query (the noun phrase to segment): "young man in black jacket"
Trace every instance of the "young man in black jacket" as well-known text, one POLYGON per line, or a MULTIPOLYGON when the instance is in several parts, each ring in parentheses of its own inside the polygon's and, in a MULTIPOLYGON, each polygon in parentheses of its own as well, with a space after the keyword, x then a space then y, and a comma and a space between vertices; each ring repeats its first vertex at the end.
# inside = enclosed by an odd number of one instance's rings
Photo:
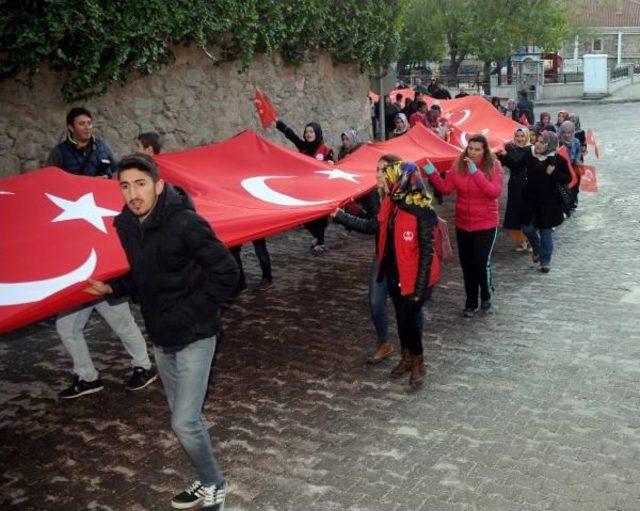
POLYGON ((172 507, 187 510, 203 501, 204 509, 213 511, 224 507, 227 485, 212 450, 211 439, 203 418, 202 409, 220 325, 219 308, 233 296, 238 280, 238 267, 226 246, 217 239, 208 223, 195 212, 192 202, 185 192, 164 182, 159 176, 157 168, 151 159, 143 155, 133 155, 123 159, 119 164, 117 175, 126 204, 114 223, 131 268, 130 273, 105 283, 90 278, 88 292, 98 295, 120 296, 128 294, 139 301, 146 328, 154 347, 157 366, 170 406, 172 427, 199 477, 189 488, 174 497, 172 507))

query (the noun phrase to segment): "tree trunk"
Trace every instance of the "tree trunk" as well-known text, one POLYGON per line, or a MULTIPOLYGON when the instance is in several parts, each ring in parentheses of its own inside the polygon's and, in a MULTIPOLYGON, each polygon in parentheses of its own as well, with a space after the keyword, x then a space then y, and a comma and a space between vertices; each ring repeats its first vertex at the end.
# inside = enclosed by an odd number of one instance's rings
POLYGON ((489 94, 490 92, 490 83, 491 65, 492 65, 491 61, 484 61, 483 68, 483 90, 485 94, 489 94))
POLYGON ((449 87, 453 86, 457 86, 457 79, 459 67, 462 59, 458 59, 457 54, 452 52, 450 56, 449 79, 448 77, 449 82, 448 85, 449 87))

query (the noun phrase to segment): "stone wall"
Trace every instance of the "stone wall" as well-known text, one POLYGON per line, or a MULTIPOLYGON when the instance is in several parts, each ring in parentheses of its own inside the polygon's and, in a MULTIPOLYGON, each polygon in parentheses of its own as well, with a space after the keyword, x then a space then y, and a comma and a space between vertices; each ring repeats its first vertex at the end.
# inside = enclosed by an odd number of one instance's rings
MULTIPOLYGON (((247 72, 241 74, 238 62, 215 65, 198 49, 181 47, 176 50, 176 61, 153 75, 133 78, 125 85, 113 85, 106 94, 82 103, 93 112, 97 135, 106 139, 118 158, 133 151, 135 137, 141 132, 155 130, 165 134, 165 150, 174 150, 223 140, 245 129, 249 128, 288 147, 294 147, 274 128, 262 130, 253 103, 254 86, 259 86, 271 100, 283 120, 299 133, 308 121, 317 121, 322 125, 326 140, 337 149, 341 131, 354 126, 363 137, 369 138, 371 131, 367 98, 369 83, 367 77, 359 73, 357 65, 334 65, 328 55, 319 55, 314 62, 295 67, 284 65, 279 56, 259 56, 247 72)), ((60 75, 46 69, 36 76, 33 90, 13 79, 0 83, 0 175, 13 174, 42 166, 49 152, 65 135, 65 114, 73 105, 64 103, 60 93, 62 80, 60 75)))

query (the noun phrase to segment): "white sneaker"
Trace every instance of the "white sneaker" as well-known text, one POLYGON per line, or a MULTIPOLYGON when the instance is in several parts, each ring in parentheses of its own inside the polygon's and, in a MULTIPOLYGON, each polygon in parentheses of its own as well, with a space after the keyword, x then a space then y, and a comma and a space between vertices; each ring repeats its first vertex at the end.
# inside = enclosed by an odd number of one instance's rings
POLYGON ((215 485, 206 486, 202 486, 202 489, 204 497, 202 511, 224 511, 227 491, 227 483, 225 480, 219 488, 215 485))
POLYGON ((316 245, 311 248, 311 253, 316 256, 324 254, 327 250, 324 244, 320 245, 316 245))
POLYGON ((199 504, 204 498, 204 492, 203 487, 200 481, 195 481, 191 486, 173 498, 170 505, 175 509, 189 509, 199 504))

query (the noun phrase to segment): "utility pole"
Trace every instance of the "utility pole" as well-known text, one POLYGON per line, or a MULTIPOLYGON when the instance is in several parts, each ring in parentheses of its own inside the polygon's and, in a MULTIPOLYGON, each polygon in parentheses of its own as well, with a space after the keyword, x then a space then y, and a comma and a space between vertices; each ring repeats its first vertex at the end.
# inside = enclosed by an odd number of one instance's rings
POLYGON ((380 92, 379 99, 379 126, 378 141, 384 141, 386 132, 385 120, 384 93, 383 79, 384 75, 384 71, 382 66, 380 66, 379 71, 379 88, 380 92))

